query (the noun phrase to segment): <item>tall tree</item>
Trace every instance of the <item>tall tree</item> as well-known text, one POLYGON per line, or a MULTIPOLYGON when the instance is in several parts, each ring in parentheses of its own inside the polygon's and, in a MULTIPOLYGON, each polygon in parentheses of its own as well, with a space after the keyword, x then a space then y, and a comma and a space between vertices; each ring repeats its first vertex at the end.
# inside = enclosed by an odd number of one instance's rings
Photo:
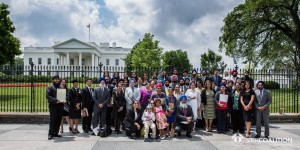
POLYGON ((222 57, 221 55, 217 55, 215 52, 210 49, 208 49, 208 52, 201 55, 200 62, 201 68, 207 70, 205 71, 209 74, 212 74, 215 69, 217 69, 221 72, 223 72, 227 66, 228 65, 223 62, 225 61, 222 61, 222 57))
POLYGON ((20 42, 18 38, 14 37, 12 33, 14 32, 16 28, 15 27, 9 16, 10 12, 8 9, 8 5, 3 3, 0 3, 0 65, 7 64, 5 63, 9 63, 13 64, 14 62, 14 58, 16 55, 20 55, 22 53, 20 49, 20 42))
POLYGON ((146 33, 144 36, 143 40, 137 42, 133 47, 131 51, 125 58, 125 63, 127 67, 139 68, 146 67, 157 68, 161 67, 161 57, 163 48, 159 47, 159 41, 153 39, 154 37, 155 36, 150 33, 146 33))
POLYGON ((178 50, 173 50, 165 52, 162 56, 163 65, 164 66, 162 67, 169 71, 168 72, 174 68, 178 68, 179 72, 183 72, 185 70, 189 70, 193 67, 192 66, 188 58, 187 52, 180 49, 178 50))
POLYGON ((284 66, 290 68, 292 68, 298 72, 298 77, 300 74, 300 33, 299 4, 300 0, 290 0, 286 1, 280 0, 245 0, 245 3, 237 6, 233 11, 228 14, 224 20, 225 24, 221 30, 223 33, 220 39, 220 43, 219 47, 221 51, 224 50, 227 55, 233 57, 235 61, 242 59, 248 62, 252 63, 256 65, 260 63, 267 68, 279 66, 284 66))

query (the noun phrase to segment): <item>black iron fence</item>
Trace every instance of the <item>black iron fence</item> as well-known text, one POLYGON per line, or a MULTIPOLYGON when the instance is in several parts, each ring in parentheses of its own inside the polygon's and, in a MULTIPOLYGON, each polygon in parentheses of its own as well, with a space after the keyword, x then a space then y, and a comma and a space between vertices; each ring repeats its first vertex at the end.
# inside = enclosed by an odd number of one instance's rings
MULTIPOLYGON (((69 83, 74 79, 79 80, 81 89, 84 85, 84 81, 88 78, 92 78, 94 82, 93 86, 96 87, 100 75, 103 76, 104 72, 108 72, 111 78, 114 72, 118 72, 121 79, 127 73, 130 77, 131 72, 135 72, 138 76, 142 77, 142 73, 146 73, 149 79, 153 76, 161 74, 162 68, 136 68, 113 66, 93 66, 95 67, 87 66, 34 66, 33 64, 29 66, 0 66, 0 112, 48 112, 48 106, 45 94, 46 87, 51 84, 51 77, 58 74, 61 78, 66 79, 68 83, 67 86, 69 87, 73 86, 69 83)), ((270 107, 272 113, 278 113, 281 109, 286 113, 298 113, 300 104, 299 87, 299 76, 297 76, 296 72, 292 70, 251 70, 250 77, 254 79, 254 82, 261 80, 265 81, 268 88, 272 94, 273 101, 270 107)), ((238 69, 238 77, 243 77, 246 70, 238 69)), ((200 73, 202 69, 196 68, 199 77, 201 77, 200 73)), ((171 74, 173 70, 166 70, 168 76, 171 74)), ((194 69, 189 69, 189 76, 194 69)), ((229 75, 232 69, 228 69, 229 75)), ((219 75, 224 77, 223 72, 219 75)), ((180 75, 183 70, 179 70, 180 75)))

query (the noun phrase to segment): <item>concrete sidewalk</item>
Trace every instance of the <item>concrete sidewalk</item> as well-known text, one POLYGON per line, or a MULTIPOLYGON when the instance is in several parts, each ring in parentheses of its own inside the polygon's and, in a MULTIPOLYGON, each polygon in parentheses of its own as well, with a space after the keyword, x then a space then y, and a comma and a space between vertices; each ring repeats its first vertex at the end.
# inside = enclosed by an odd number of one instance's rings
MULTIPOLYGON (((201 130, 192 134, 194 138, 189 139, 184 136, 172 139, 168 138, 160 142, 144 143, 142 138, 135 140, 128 139, 125 135, 117 135, 113 134, 109 137, 103 138, 84 133, 74 134, 68 132, 68 127, 64 126, 65 131, 62 138, 55 138, 51 140, 47 140, 48 124, 0 124, 0 150, 16 150, 20 149, 25 150, 48 150, 46 149, 64 150, 68 149, 73 150, 86 150, 95 149, 107 150, 105 149, 114 150, 140 150, 153 149, 176 150, 189 149, 193 150, 206 149, 204 150, 213 149, 228 149, 233 150, 237 149, 241 150, 252 149, 300 149, 300 124, 285 123, 287 124, 271 124, 270 127, 270 141, 265 141, 261 140, 251 141, 249 139, 245 139, 242 135, 233 135, 230 131, 226 134, 217 134, 214 129, 212 134, 201 130)), ((253 126, 251 136, 255 137, 255 130, 253 126)), ((261 131, 265 131, 263 127, 261 131)))

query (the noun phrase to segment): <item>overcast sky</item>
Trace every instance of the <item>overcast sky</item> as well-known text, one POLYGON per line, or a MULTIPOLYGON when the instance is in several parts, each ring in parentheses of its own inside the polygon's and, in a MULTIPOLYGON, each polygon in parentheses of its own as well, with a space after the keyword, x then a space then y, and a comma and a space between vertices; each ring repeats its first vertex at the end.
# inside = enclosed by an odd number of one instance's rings
MULTIPOLYGON (((88 41, 88 30, 87 25, 91 23, 91 41, 95 41, 98 45, 101 42, 117 42, 117 46, 127 47, 131 48, 138 40, 143 38, 144 33, 150 32, 155 35, 155 39, 160 41, 160 45, 166 51, 180 49, 187 51, 191 62, 196 67, 200 67, 200 55, 208 50, 209 48, 217 52, 219 43, 220 29, 224 24, 223 20, 230 11, 244 0, 98 0, 94 1, 82 0, 0 0, 0 2, 5 2, 10 6, 11 16, 10 16, 16 27, 15 35, 21 40, 22 47, 33 46, 53 46, 54 41, 64 41, 72 38, 76 38, 83 41, 88 41)), ((232 58, 225 57, 222 53, 224 59, 230 68, 234 66, 232 58)))

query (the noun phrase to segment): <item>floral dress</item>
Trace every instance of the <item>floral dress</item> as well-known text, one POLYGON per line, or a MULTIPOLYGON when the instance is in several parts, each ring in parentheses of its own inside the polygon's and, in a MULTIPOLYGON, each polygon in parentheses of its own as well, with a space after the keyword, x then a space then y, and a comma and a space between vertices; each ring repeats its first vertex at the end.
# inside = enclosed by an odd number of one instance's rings
POLYGON ((168 125, 169 124, 165 121, 167 120, 164 110, 163 112, 161 105, 160 107, 156 107, 155 112, 156 110, 156 116, 155 114, 157 127, 159 129, 165 129, 168 125))

